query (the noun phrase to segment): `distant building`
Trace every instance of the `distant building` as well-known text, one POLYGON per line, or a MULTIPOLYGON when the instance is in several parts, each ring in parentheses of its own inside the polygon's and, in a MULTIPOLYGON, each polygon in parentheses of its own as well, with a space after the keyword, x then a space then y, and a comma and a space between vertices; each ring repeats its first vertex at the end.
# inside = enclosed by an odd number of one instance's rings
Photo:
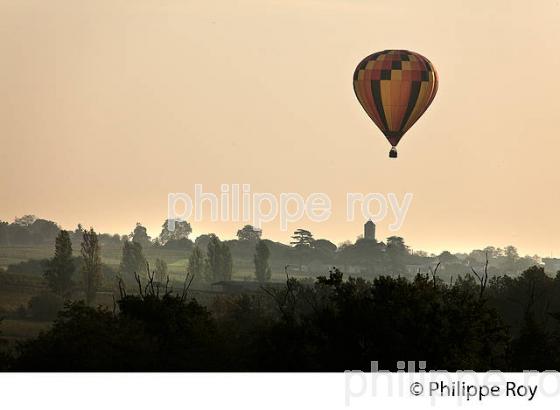
POLYGON ((370 220, 368 220, 364 225, 364 239, 371 240, 375 240, 375 230, 376 228, 374 223, 370 220))

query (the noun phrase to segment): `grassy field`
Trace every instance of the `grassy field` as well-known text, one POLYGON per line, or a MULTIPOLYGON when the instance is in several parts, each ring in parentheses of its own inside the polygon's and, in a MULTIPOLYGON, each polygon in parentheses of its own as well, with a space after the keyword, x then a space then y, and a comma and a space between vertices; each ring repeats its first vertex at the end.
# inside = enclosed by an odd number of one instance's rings
MULTIPOLYGON (((40 331, 48 328, 50 322, 35 321, 28 318, 19 318, 17 311, 27 307, 31 298, 43 292, 47 291, 46 284, 40 275, 23 272, 19 274, 0 274, 0 317, 4 317, 0 329, 1 334, 0 338, 12 343, 18 340, 36 336, 40 331)), ((174 289, 179 290, 184 279, 189 255, 187 251, 173 250, 161 248, 146 248, 143 254, 154 268, 156 258, 163 259, 167 264, 171 279, 175 282, 174 289)), ((5 268, 9 265, 27 261, 31 259, 41 260, 53 257, 54 250, 52 246, 15 246, 13 247, 0 247, 0 268, 5 268)), ((252 259, 242 260, 234 259, 233 280, 254 280, 252 259)), ((121 247, 102 247, 101 252, 103 263, 118 271, 120 263, 122 251, 121 247)), ((199 285, 192 286, 192 296, 198 299, 202 304, 210 304, 216 296, 214 289, 207 285, 199 285)), ((110 308, 113 306, 115 287, 113 283, 108 281, 98 295, 97 302, 110 308)), ((284 272, 273 272, 272 281, 284 281, 284 272)), ((75 256, 79 256, 79 250, 74 250, 75 256)))
POLYGON ((37 336, 40 332, 49 328, 52 322, 27 320, 9 319, 4 319, 1 323, 0 328, 1 334, 0 338, 9 342, 31 338, 37 336))
POLYGON ((31 259, 43 259, 52 257, 54 251, 53 247, 47 247, 45 246, 41 247, 37 246, 33 247, 29 246, 15 246, 13 247, 0 247, 0 268, 6 268, 10 264, 14 264, 31 259))
MULTIPOLYGON (((5 268, 10 264, 14 264, 32 259, 43 259, 52 257, 54 250, 52 246, 14 246, 12 247, 0 247, 0 268, 5 268)), ((185 251, 171 250, 160 248, 149 248, 144 250, 144 254, 151 264, 155 264, 156 257, 164 260, 168 265, 170 272, 177 274, 185 272, 186 265, 188 261, 188 255, 185 251)), ((116 269, 120 263, 122 252, 122 247, 116 247, 112 248, 106 247, 102 247, 101 252, 102 258, 102 262, 116 269)), ((74 250, 75 256, 79 256, 79 252, 74 250)))
POLYGON ((17 310, 21 306, 26 307, 30 299, 34 296, 41 292, 42 288, 31 288, 27 287, 17 288, 2 286, 0 289, 0 311, 7 312, 12 312, 17 310))
MULTIPOLYGON (((11 264, 17 263, 31 259, 43 259, 52 257, 54 250, 51 246, 15 246, 13 247, 0 247, 0 267, 4 268, 11 264)), ((172 250, 161 248, 148 248, 143 250, 146 259, 154 266, 156 258, 163 259, 167 264, 170 271, 175 274, 181 274, 185 272, 188 261, 189 253, 179 250, 172 250)), ((102 262, 116 269, 120 264, 122 253, 122 247, 102 247, 101 252, 102 262)), ((74 252, 75 256, 80 256, 76 249, 74 252)), ((244 264, 241 260, 238 264, 244 264)))
MULTIPOLYGON (((158 257, 167 263, 169 272, 173 279, 180 280, 185 276, 189 253, 181 250, 172 250, 154 247, 144 249, 144 254, 153 269, 155 262, 158 257)), ((12 247, 0 247, 0 268, 5 268, 10 264, 14 264, 32 259, 42 259, 51 258, 54 252, 53 246, 14 246, 12 247)), ((252 279, 254 275, 254 268, 252 259, 243 260, 234 258, 233 269, 233 277, 236 279, 252 279)), ((120 264, 122 252, 122 247, 101 247, 101 254, 102 262, 114 269, 117 270, 120 264)), ((283 272, 273 272, 273 279, 283 280, 283 272)), ((79 252, 74 249, 74 255, 79 257, 79 252)))

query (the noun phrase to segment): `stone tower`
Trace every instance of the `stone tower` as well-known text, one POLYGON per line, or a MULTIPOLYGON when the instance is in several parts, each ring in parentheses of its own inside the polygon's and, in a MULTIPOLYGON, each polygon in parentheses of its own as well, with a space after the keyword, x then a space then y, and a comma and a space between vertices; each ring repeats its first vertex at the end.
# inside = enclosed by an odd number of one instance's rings
POLYGON ((375 224, 370 220, 368 220, 364 225, 364 239, 371 240, 375 240, 375 224))

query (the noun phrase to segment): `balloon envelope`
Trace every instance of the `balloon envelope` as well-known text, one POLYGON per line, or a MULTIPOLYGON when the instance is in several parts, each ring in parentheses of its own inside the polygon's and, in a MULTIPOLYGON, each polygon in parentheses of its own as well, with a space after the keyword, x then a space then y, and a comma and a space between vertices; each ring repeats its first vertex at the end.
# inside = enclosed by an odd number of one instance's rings
POLYGON ((354 91, 361 105, 369 116, 390 142, 393 147, 397 145, 402 137, 426 110, 433 100, 438 89, 438 79, 436 71, 429 60, 417 53, 405 50, 386 50, 369 55, 359 63, 354 73, 354 91))

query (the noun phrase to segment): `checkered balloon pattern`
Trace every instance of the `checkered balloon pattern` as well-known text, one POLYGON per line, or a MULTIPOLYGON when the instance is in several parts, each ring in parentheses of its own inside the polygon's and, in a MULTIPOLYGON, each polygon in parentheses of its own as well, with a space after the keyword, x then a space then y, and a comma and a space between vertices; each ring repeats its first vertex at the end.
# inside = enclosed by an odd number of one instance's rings
POLYGON ((354 73, 353 83, 356 95, 360 103, 368 115, 384 134, 392 146, 396 146, 402 137, 407 131, 423 114, 434 99, 438 86, 438 76, 432 64, 429 60, 417 53, 405 50, 386 50, 369 55, 359 63, 354 73))

